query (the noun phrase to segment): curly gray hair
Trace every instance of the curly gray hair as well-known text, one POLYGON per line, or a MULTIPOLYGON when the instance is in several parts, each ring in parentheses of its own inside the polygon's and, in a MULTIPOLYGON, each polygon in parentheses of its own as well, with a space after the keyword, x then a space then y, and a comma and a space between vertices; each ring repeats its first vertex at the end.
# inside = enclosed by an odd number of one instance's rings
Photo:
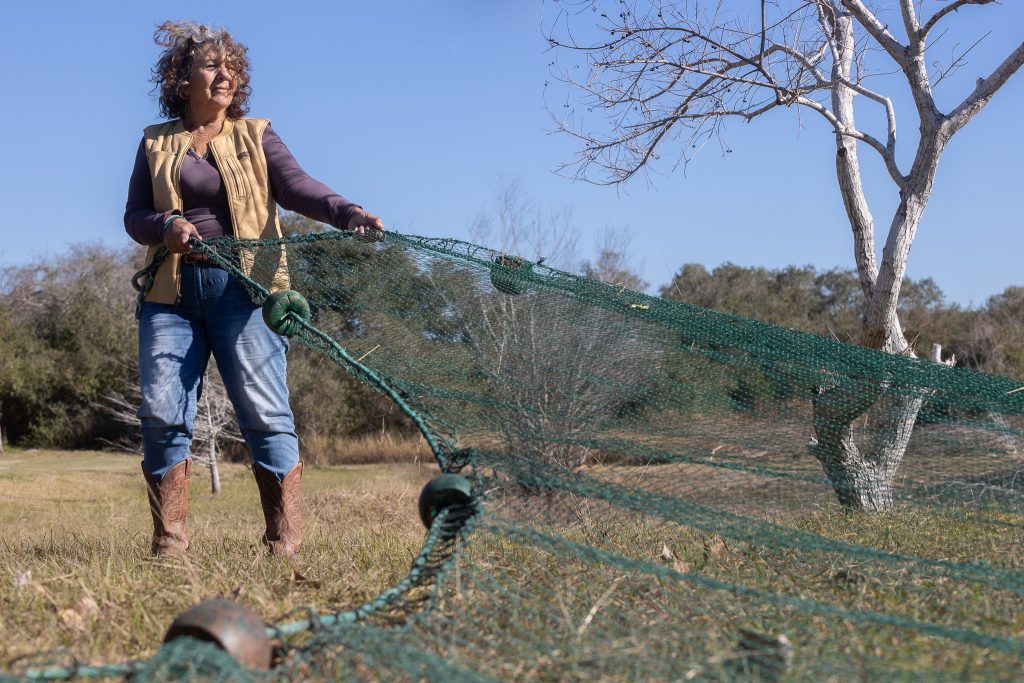
POLYGON ((228 118, 237 119, 248 113, 248 100, 251 94, 250 81, 250 67, 246 46, 235 41, 227 30, 192 21, 171 22, 166 21, 157 27, 154 37, 156 44, 164 48, 153 70, 152 80, 159 93, 160 113, 167 118, 182 118, 188 113, 188 101, 182 93, 188 87, 193 60, 206 50, 211 48, 226 61, 236 80, 235 94, 227 112, 228 118))

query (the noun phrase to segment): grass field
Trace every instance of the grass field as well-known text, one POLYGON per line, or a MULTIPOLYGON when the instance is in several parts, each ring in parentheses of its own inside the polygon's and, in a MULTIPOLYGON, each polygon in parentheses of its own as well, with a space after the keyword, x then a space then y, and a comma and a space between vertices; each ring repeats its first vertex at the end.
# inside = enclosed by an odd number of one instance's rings
MULTIPOLYGON (((656 680, 702 671, 700 680, 734 680, 725 667, 739 629, 786 635, 796 648, 793 680, 880 680, 904 674, 911 680, 1014 680, 1024 669, 1016 654, 870 619, 872 614, 1019 642, 1024 636, 1024 594, 1019 590, 935 573, 912 564, 781 546, 769 535, 754 543, 731 540, 692 527, 566 495, 489 501, 491 515, 473 538, 442 598, 441 611, 458 616, 433 635, 421 633, 416 648, 434 636, 448 661, 507 680, 656 680), (625 565, 628 560, 797 602, 783 603, 625 565), (833 606, 868 617, 833 616, 798 605, 833 606), (581 548, 607 552, 623 558, 621 565, 581 554, 581 548), (552 535, 551 543, 528 538, 532 531, 552 535)), ((421 486, 436 473, 436 467, 412 463, 307 468, 305 482, 307 541, 294 560, 266 557, 259 543, 262 521, 253 475, 242 464, 222 467, 223 493, 212 496, 204 469, 193 474, 190 517, 193 545, 186 559, 153 559, 148 555, 150 520, 137 458, 117 454, 14 450, 0 457, 0 672, 24 665, 22 658, 63 648, 85 663, 116 662, 153 655, 173 617, 197 601, 217 597, 241 601, 272 622, 307 604, 324 611, 360 605, 405 576, 425 536, 415 508, 421 486)), ((701 466, 672 464, 652 467, 597 466, 588 474, 640 488, 672 488, 683 480, 682 498, 776 522, 786 529, 929 561, 983 565, 1013 578, 1024 564, 1024 517, 1011 511, 954 505, 900 506, 882 515, 841 511, 826 494, 793 498, 773 489, 757 490, 758 476, 722 480, 720 471, 701 466)), ((358 671, 363 661, 338 658, 321 671, 358 671)), ((388 659, 367 680, 387 680, 388 659)))
POLYGON ((258 541, 264 527, 254 479, 245 465, 222 465, 222 493, 212 496, 205 469, 194 469, 189 520, 193 540, 187 559, 154 559, 148 554, 151 524, 138 457, 101 452, 7 451, 0 460, 0 670, 9 670, 16 659, 64 647, 84 663, 114 662, 153 654, 174 616, 196 602, 220 596, 246 603, 269 621, 305 604, 324 609, 361 604, 405 575, 425 535, 415 507, 421 486, 437 472, 430 464, 396 464, 309 468, 304 473, 306 540, 301 554, 293 560, 267 557, 258 541))

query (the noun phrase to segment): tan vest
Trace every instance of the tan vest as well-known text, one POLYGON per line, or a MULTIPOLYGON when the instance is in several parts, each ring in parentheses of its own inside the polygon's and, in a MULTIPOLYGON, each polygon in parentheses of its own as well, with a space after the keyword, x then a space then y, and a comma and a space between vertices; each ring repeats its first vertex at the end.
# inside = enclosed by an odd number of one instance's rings
MULTIPOLYGON (((233 234, 237 239, 273 239, 282 237, 276 203, 271 195, 267 163, 262 146, 262 136, 270 120, 245 118, 237 120, 226 120, 221 132, 211 140, 208 147, 222 178, 228 196, 233 234)), ((154 210, 161 212, 186 209, 181 199, 180 172, 185 156, 192 144, 192 135, 185 130, 180 120, 147 126, 144 131, 144 145, 153 182, 154 210)), ((260 250, 247 250, 241 254, 240 268, 245 274, 272 291, 289 288, 284 247, 267 247, 260 250)), ((180 294, 180 256, 172 253, 159 268, 145 301, 174 304, 180 294)), ((151 263, 160 244, 148 248, 146 263, 151 263)))

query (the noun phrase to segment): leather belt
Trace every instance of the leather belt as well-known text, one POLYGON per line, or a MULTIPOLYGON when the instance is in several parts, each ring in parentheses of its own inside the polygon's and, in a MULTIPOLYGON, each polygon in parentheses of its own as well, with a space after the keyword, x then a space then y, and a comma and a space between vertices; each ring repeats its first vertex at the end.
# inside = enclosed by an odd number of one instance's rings
POLYGON ((206 264, 220 267, 219 263, 210 257, 200 252, 194 251, 190 251, 182 255, 182 260, 184 263, 197 264, 206 264))

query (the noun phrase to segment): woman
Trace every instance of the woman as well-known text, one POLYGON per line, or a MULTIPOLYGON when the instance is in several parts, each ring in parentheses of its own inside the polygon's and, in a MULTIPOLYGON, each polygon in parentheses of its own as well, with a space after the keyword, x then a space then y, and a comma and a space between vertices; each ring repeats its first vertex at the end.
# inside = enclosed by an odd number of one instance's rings
POLYGON ((132 239, 149 247, 147 264, 162 245, 172 254, 160 267, 140 309, 139 332, 141 403, 139 410, 144 452, 143 467, 154 525, 151 552, 162 555, 184 553, 189 542, 186 524, 192 429, 208 359, 213 354, 250 450, 266 523, 263 541, 271 554, 293 556, 302 540, 300 481, 302 470, 285 376, 287 341, 271 331, 239 282, 190 247, 189 240, 231 235, 241 238, 280 238, 277 205, 339 228, 361 232, 384 229, 381 220, 307 175, 265 119, 245 118, 250 90, 248 51, 225 31, 192 22, 165 23, 156 30, 155 41, 164 49, 153 72, 162 115, 171 120, 145 128, 131 176, 124 225, 132 239))

